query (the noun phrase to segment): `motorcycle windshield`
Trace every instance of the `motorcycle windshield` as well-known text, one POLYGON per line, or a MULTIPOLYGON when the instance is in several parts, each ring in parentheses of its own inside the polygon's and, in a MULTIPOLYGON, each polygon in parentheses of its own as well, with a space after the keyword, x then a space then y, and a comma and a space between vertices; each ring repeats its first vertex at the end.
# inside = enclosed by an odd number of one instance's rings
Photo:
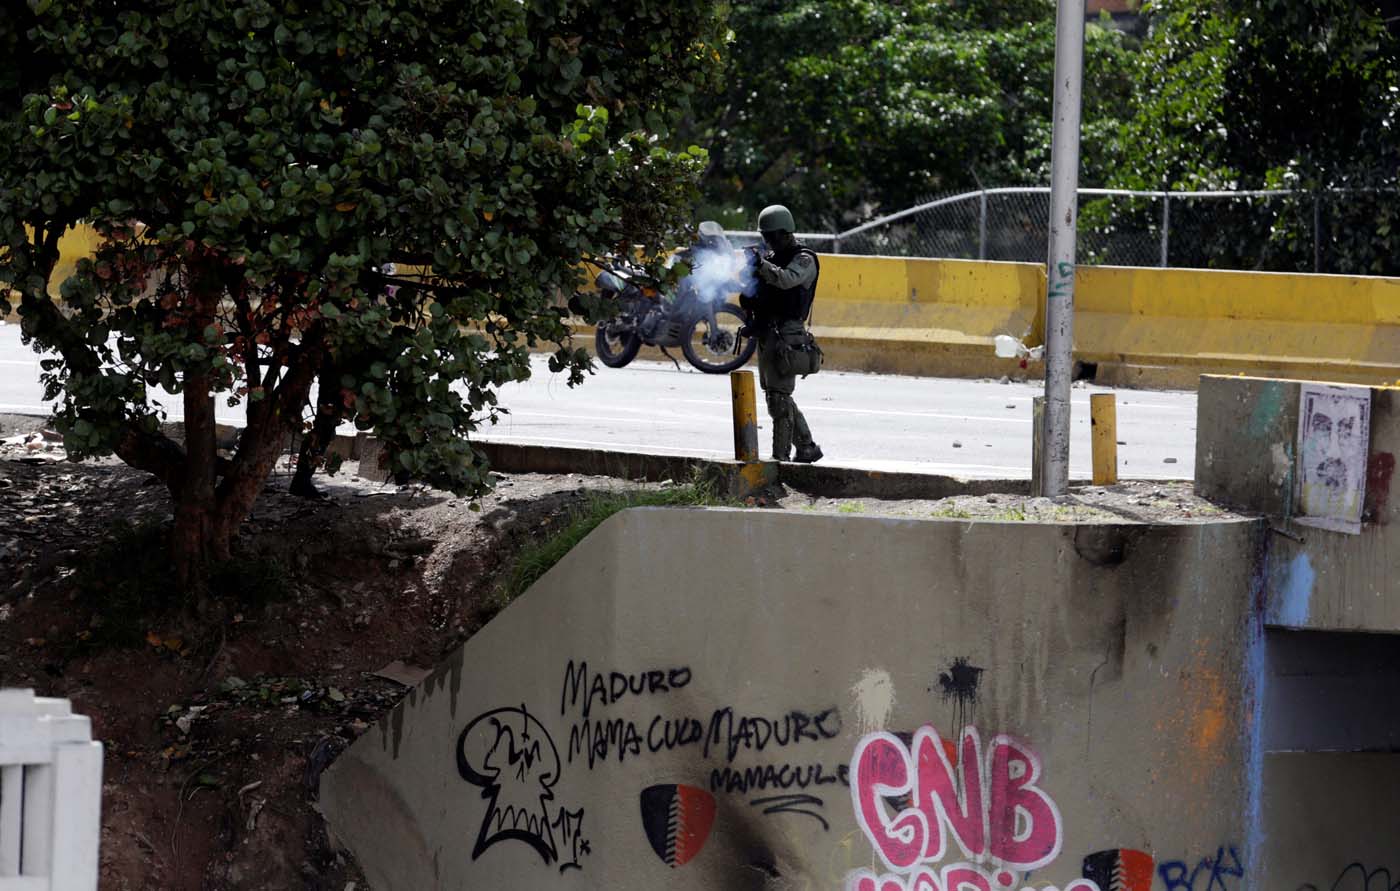
POLYGON ((622 280, 616 275, 610 271, 605 270, 600 273, 595 281, 596 286, 600 289, 621 292, 625 286, 622 280))

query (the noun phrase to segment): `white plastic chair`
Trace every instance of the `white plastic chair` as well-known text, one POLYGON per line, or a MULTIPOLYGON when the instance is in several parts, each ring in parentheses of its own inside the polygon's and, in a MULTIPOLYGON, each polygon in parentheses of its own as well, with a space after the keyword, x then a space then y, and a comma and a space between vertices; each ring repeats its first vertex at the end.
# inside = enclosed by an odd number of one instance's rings
POLYGON ((4 689, 0 691, 0 891, 93 891, 97 888, 102 780, 102 745, 91 740, 90 719, 73 713, 68 699, 36 697, 30 689, 4 689))

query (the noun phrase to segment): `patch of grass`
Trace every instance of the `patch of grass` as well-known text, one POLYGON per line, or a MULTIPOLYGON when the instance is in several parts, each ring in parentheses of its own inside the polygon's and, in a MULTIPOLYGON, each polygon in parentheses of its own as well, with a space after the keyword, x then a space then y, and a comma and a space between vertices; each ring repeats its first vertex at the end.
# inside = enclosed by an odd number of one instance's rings
POLYGON ((973 515, 964 509, 952 507, 945 507, 931 512, 931 517, 942 518, 972 519, 973 515))
MULTIPOLYGON (((77 601, 94 612, 97 618, 87 640, 91 645, 144 646, 147 632, 189 601, 186 592, 177 585, 170 553, 168 524, 153 521, 137 525, 118 523, 108 535, 76 568, 74 582, 77 601)), ((257 610, 288 595, 291 587, 287 567, 279 561, 262 555, 239 555, 230 561, 213 567, 206 582, 211 599, 257 610)))
POLYGON ((559 532, 545 540, 529 544, 520 551, 509 577, 497 593, 493 607, 497 610, 506 606, 532 585, 595 528, 614 514, 627 508, 652 506, 679 507, 738 506, 741 502, 719 495, 712 483, 697 478, 689 484, 654 490, 637 490, 590 494, 583 503, 572 510, 566 524, 559 532))
POLYGON ((1015 521, 1019 522, 1029 520, 1028 514, 1022 509, 1018 507, 1013 507, 994 515, 991 519, 1002 521, 1015 521))
POLYGON ((853 502, 845 502, 839 505, 837 509, 838 513, 849 514, 862 513, 865 509, 863 502, 857 501, 853 502))

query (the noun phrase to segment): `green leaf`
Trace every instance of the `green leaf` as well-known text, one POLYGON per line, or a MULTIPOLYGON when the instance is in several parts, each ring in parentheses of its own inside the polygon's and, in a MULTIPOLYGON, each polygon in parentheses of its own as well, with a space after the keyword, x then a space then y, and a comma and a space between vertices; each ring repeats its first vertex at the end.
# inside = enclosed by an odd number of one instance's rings
MULTIPOLYGON (((634 8, 583 0, 565 16, 544 16, 532 4, 484 4, 467 15, 380 4, 57 4, 35 1, 44 19, 0 32, 15 69, 9 104, 0 102, 0 169, 23 172, 0 189, 0 245, 26 245, 35 225, 80 215, 104 233, 100 255, 60 286, 64 312, 23 322, 52 365, 47 384, 59 415, 70 420, 75 457, 99 454, 133 430, 157 436, 160 420, 147 409, 147 392, 157 385, 178 396, 206 381, 210 396, 265 408, 267 438, 297 431, 302 420, 277 387, 324 372, 325 352, 342 370, 338 421, 376 432, 405 473, 466 496, 485 489, 484 466, 468 440, 501 386, 529 376, 528 344, 557 346, 568 337, 554 296, 575 290, 579 260, 634 243, 649 264, 688 237, 701 167, 668 148, 691 100, 716 84, 722 58, 693 49, 723 45, 723 9, 699 0, 647 5, 638 25, 634 8), (599 34, 637 34, 626 54, 603 52, 577 32, 582 20, 599 34), (274 367, 279 383, 265 390, 243 376, 254 357, 263 377, 274 367), (209 63, 203 68, 178 62, 193 48, 209 63), (399 264, 392 289, 375 272, 399 264)), ((0 279, 47 300, 46 271, 0 248, 0 279)), ((590 362, 582 353, 560 361, 573 378, 590 362)), ((99 243, 89 230, 71 243, 99 243)), ((64 240, 62 264, 76 261, 64 240)), ((267 446, 245 438, 236 449, 267 446)))

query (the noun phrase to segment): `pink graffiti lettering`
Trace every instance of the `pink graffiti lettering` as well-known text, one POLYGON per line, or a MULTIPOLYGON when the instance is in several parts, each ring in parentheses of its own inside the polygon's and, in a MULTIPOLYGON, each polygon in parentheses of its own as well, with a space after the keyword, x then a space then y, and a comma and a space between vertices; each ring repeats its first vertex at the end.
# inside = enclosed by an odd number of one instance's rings
POLYGON ((968 864, 960 864, 943 869, 942 876, 943 880, 942 891, 993 891, 992 880, 978 867, 968 864))
MULTIPOLYGON (((1060 813, 1052 798, 1037 785, 1041 775, 1040 759, 1025 743, 1004 734, 993 737, 984 756, 978 731, 972 725, 963 730, 955 772, 945 743, 931 725, 916 731, 911 748, 891 732, 872 733, 859 741, 851 762, 851 792, 857 821, 889 871, 910 874, 922 864, 937 864, 949 854, 948 841, 951 837, 966 858, 980 861, 988 857, 1010 869, 1027 871, 1044 867, 1058 856, 1062 841, 1060 813), (891 817, 891 807, 903 807, 891 817)), ((938 891, 992 891, 991 878, 979 873, 953 873, 956 884, 948 887, 949 872, 945 870, 938 891)), ((876 885, 858 891, 886 891, 876 885)))
POLYGON ((849 891, 908 891, 902 878, 895 876, 878 877, 864 871, 851 877, 847 884, 849 891))
POLYGON ((968 728, 963 732, 961 752, 958 758, 958 781, 955 786, 952 766, 946 753, 949 748, 930 727, 916 733, 914 750, 918 760, 919 800, 928 819, 930 830, 924 856, 925 861, 937 862, 943 859, 947 848, 941 828, 944 823, 966 857, 974 857, 986 850, 987 829, 983 804, 983 788, 980 768, 982 757, 978 735, 974 728, 968 728))
POLYGON ((903 795, 912 791, 914 778, 908 751, 894 734, 882 732, 866 736, 857 746, 852 762, 853 781, 851 787, 858 822, 889 869, 897 871, 907 870, 918 863, 925 850, 929 832, 927 818, 917 807, 904 809, 891 820, 887 819, 883 798, 903 795))
POLYGON ((1050 796, 1034 784, 1040 776, 1040 764, 1036 755, 1027 747, 1007 736, 999 735, 992 740, 990 758, 991 790, 988 814, 991 827, 993 856, 1014 867, 1027 870, 1037 868, 1053 861, 1059 852, 1061 840, 1059 811, 1050 796))
MULTIPOLYGON (((958 863, 944 867, 939 873, 924 865, 905 875, 892 874, 876 875, 867 870, 858 870, 849 876, 846 883, 847 891, 1005 891, 982 867, 971 863, 958 863)), ((1064 891, 1101 891, 1097 883, 1089 879, 1075 879, 1066 886, 1064 891)), ((1054 886, 1046 886, 1039 891, 1059 891, 1054 886)), ((1030 887, 1021 891, 1036 891, 1030 887)))

